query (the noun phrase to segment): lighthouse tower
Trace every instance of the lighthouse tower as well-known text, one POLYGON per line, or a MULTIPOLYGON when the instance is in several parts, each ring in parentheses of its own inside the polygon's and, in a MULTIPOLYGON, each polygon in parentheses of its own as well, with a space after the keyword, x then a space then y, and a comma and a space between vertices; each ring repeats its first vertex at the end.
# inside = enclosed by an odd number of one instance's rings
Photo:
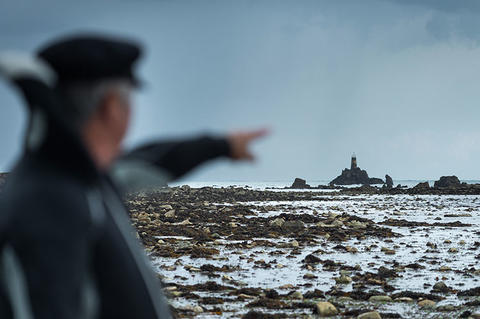
POLYGON ((355 153, 354 152, 351 158, 351 170, 353 170, 357 168, 357 162, 355 153))

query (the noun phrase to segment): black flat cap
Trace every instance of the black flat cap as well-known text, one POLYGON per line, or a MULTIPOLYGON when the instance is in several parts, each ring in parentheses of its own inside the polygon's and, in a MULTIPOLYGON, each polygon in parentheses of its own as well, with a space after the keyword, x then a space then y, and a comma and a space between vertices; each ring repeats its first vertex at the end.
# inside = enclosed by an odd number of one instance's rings
POLYGON ((134 65, 141 55, 141 47, 133 41, 101 35, 81 35, 67 37, 54 41, 38 51, 37 55, 48 63, 58 75, 58 85, 66 85, 70 83, 86 82, 104 79, 110 79, 123 78, 130 79, 134 85, 139 86, 139 81, 135 76, 133 70, 134 65))

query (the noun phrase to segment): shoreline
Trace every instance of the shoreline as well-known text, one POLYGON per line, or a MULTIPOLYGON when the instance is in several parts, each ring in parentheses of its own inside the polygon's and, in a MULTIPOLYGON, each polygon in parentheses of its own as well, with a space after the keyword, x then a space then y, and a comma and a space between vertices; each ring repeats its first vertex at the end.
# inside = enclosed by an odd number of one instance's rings
POLYGON ((407 189, 398 194, 363 187, 333 192, 324 192, 277 190, 253 190, 242 188, 194 188, 183 186, 148 192, 131 194, 126 200, 135 227, 165 285, 165 290, 177 317, 227 317, 263 318, 308 317, 321 310, 327 301, 339 312, 335 318, 355 318, 365 312, 376 311, 384 318, 433 318, 441 315, 453 317, 474 313, 478 305, 480 272, 475 266, 479 247, 472 233, 478 232, 480 209, 480 196, 470 196, 471 187, 452 190, 429 190, 430 194, 408 193, 407 189))

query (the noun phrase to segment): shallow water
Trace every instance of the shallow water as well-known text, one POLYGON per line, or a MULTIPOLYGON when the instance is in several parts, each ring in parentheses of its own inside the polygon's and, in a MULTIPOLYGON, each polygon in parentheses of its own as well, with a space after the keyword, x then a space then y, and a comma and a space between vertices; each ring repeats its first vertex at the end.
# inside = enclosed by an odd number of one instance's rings
MULTIPOLYGON (((234 241, 218 240, 213 245, 222 252, 213 259, 183 257, 177 258, 156 258, 153 263, 157 271, 165 277, 165 282, 179 282, 183 285, 214 281, 225 285, 223 277, 211 278, 204 274, 187 270, 184 266, 198 268, 205 263, 220 267, 228 265, 239 269, 226 274, 242 286, 281 289, 279 287, 289 284, 295 286, 295 290, 302 292, 315 289, 326 291, 337 285, 334 279, 339 273, 322 270, 321 266, 313 270, 301 269, 303 259, 309 254, 321 249, 321 253, 315 253, 319 258, 337 261, 350 266, 360 265, 362 272, 376 273, 380 266, 391 268, 393 264, 404 265, 416 263, 426 268, 416 270, 406 267, 403 272, 398 272, 399 277, 387 281, 396 289, 393 293, 405 290, 428 293, 437 281, 441 280, 454 290, 463 290, 480 286, 480 274, 470 268, 479 269, 477 257, 479 253, 474 243, 480 240, 480 196, 386 195, 362 195, 350 196, 319 193, 319 200, 270 202, 246 202, 241 204, 276 208, 265 212, 261 209, 255 210, 256 217, 266 217, 278 215, 282 213, 295 214, 309 214, 321 216, 345 213, 368 219, 378 223, 391 218, 417 222, 440 223, 460 222, 472 225, 467 227, 435 226, 385 226, 402 236, 382 239, 371 237, 360 240, 354 238, 340 244, 357 248, 357 253, 344 252, 334 248, 339 244, 317 236, 312 244, 300 246, 300 254, 296 255, 289 254, 292 248, 285 248, 258 246, 243 250, 225 247, 234 241), (252 267, 252 260, 262 260, 272 267, 267 269, 252 267), (394 255, 388 255, 381 251, 382 246, 396 251, 394 255), (307 273, 311 273, 318 277, 314 280, 307 280, 302 277, 307 273), (448 266, 452 269, 448 271, 440 271, 440 266, 448 266), (449 252, 449 248, 456 248, 459 252, 449 252), (285 254, 273 254, 280 250, 285 254), (454 218, 444 216, 457 214, 454 218), (444 243, 448 239, 452 243, 444 243), (165 270, 169 265, 171 270, 165 270)), ((353 301, 346 307, 362 307, 375 308, 379 311, 398 313, 404 318, 451 318, 458 317, 458 312, 445 314, 440 312, 420 310, 415 304, 389 303, 372 305, 364 302, 353 301)), ((221 304, 222 317, 239 317, 248 310, 244 308, 245 303, 237 302, 221 304)), ((465 301, 454 294, 450 294, 436 305, 460 305, 465 301)), ((193 301, 177 298, 171 301, 175 307, 183 307, 193 301)), ((293 238, 273 239, 269 238, 259 239, 252 238, 250 242, 257 240, 274 241, 275 245, 281 242, 291 242, 293 238)), ((222 293, 199 293, 199 295, 218 296, 226 296, 222 293)), ((340 286, 343 291, 352 290, 352 284, 340 286)), ((202 313, 200 317, 219 317, 210 313, 202 313)), ((307 313, 303 311, 286 311, 292 316, 296 313, 307 313)), ((262 310, 271 313, 276 311, 262 310)), ((293 289, 285 289, 284 293, 293 289)), ((226 204, 216 203, 221 206, 226 204)))

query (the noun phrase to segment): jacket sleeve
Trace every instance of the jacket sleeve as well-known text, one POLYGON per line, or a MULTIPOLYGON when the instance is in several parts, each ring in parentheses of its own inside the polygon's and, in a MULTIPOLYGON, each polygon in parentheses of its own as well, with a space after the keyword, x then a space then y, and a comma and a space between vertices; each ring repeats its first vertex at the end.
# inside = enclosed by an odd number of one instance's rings
POLYGON ((230 146, 226 138, 217 138, 206 136, 186 140, 172 141, 165 141, 148 144, 135 149, 123 156, 122 159, 133 160, 138 160, 146 162, 169 173, 173 180, 182 176, 198 166, 208 161, 216 158, 229 156, 230 152, 230 146))

